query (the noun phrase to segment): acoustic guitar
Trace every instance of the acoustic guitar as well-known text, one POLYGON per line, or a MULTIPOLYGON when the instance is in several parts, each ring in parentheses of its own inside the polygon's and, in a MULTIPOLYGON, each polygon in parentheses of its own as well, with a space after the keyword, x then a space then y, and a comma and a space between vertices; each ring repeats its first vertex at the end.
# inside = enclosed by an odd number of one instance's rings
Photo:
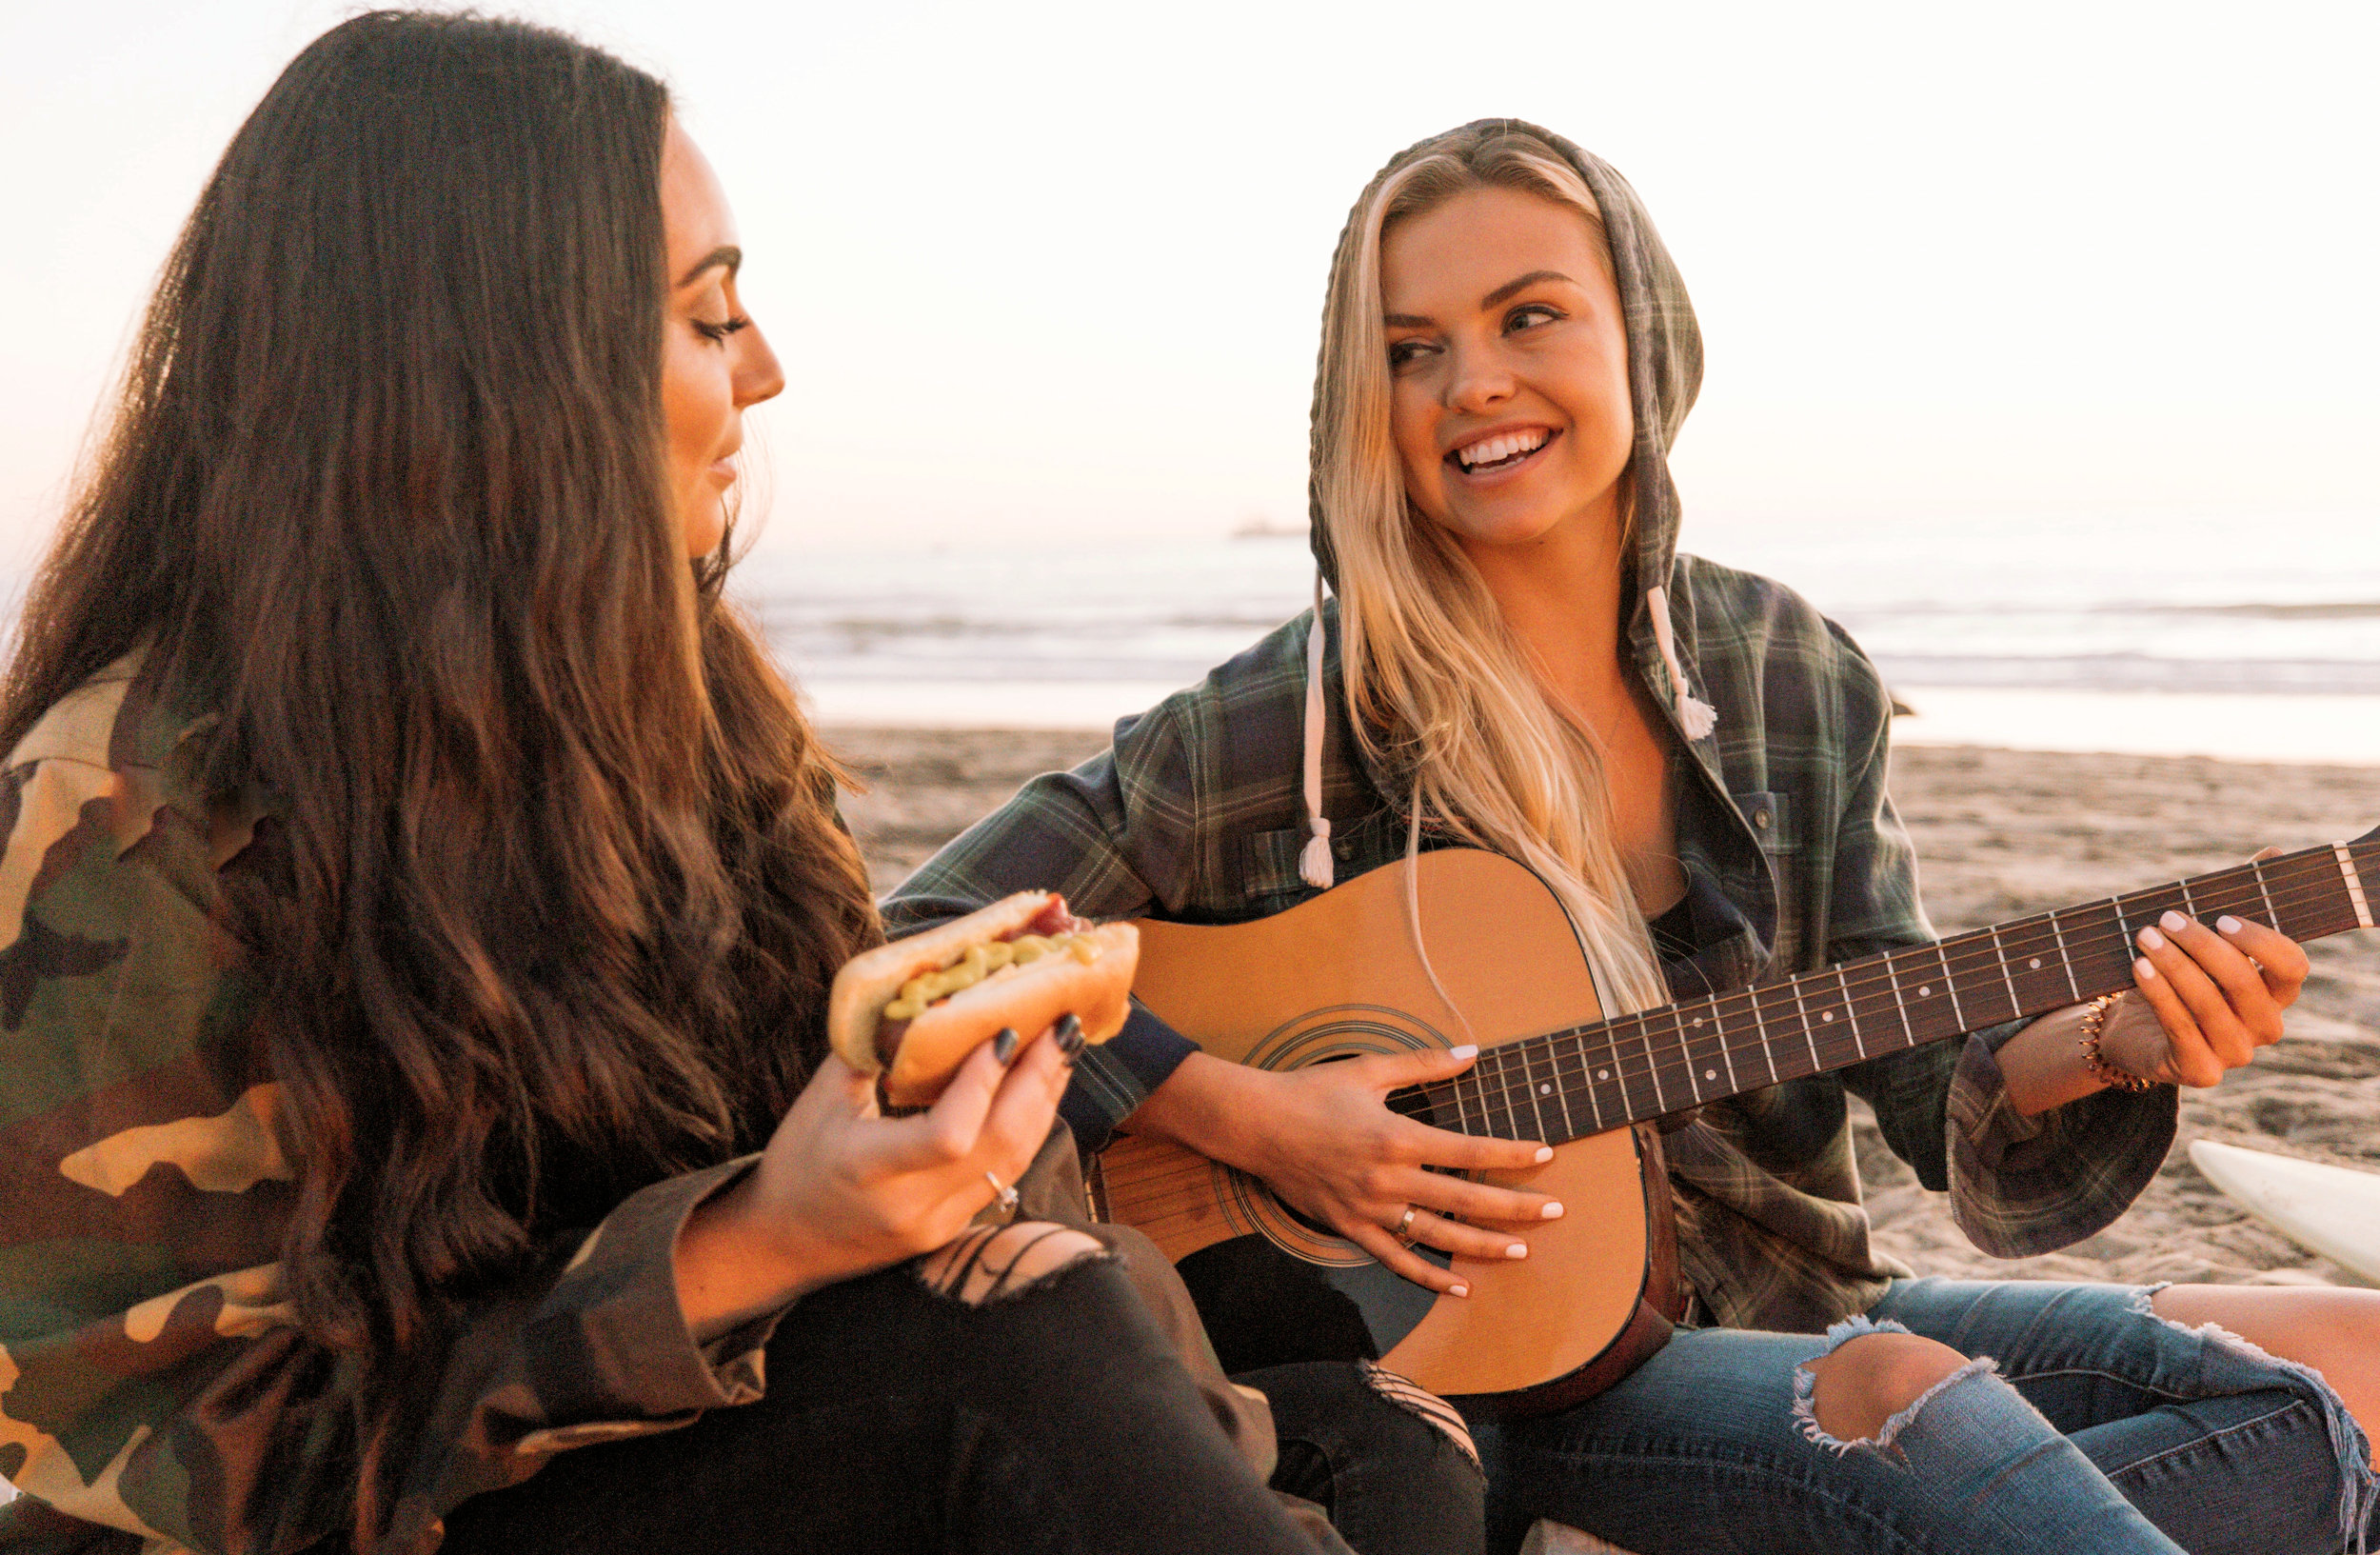
POLYGON ((1564 1407, 1609 1386, 1666 1342, 1677 1313, 1671 1200, 1651 1122, 1703 1105, 2131 987, 2133 933, 2169 910, 2257 919, 2302 942, 2373 925, 2380 895, 2380 827, 2364 836, 1844 964, 1800 977, 1604 1020, 1573 927, 1548 887, 1524 867, 1485 851, 1449 848, 1370 872, 1274 917, 1224 927, 1142 921, 1137 996, 1212 1056, 1274 1069, 1469 1041, 1483 1048, 1476 1067, 1452 1081, 1391 1093, 1390 1106, 1441 1129, 1554 1144, 1551 1163, 1484 1179, 1555 1195, 1565 1216, 1530 1226, 1524 1261, 1451 1260, 1470 1286, 1468 1298, 1441 1298, 1393 1274, 1356 1246, 1300 1216, 1252 1177, 1164 1142, 1123 1135, 1103 1153, 1090 1189, 1098 1215, 1140 1228, 1177 1264, 1230 1371, 1295 1361, 1374 1357, 1437 1393, 1515 1415, 1564 1407), (1427 961, 1416 952, 1406 889, 1411 868, 1427 961))

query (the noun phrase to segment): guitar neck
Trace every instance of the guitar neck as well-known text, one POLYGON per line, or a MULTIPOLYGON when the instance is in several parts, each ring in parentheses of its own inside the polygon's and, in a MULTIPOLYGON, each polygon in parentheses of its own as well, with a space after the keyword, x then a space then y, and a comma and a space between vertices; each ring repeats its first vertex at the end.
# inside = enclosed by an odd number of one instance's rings
POLYGON ((1465 1133, 1560 1143, 2052 1010, 2132 986, 2133 933, 2172 910, 2206 920, 2224 913, 2263 922, 2302 943, 2374 924, 2380 908, 2380 827, 2353 843, 2329 845, 1871 957, 1780 982, 1592 1023, 1488 1048, 1471 1070, 1452 1081, 1398 1092, 1390 1101, 1401 1112, 1465 1133))

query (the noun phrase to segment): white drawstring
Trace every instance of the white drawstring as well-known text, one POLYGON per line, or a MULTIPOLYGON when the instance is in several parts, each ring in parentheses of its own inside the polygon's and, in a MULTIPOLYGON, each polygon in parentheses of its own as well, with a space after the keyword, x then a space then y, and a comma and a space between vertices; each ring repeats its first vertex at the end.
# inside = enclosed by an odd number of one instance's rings
POLYGON ((1699 741, 1710 734, 1717 722, 1716 708, 1691 694, 1674 642, 1674 633, 1664 588, 1656 586, 1646 590, 1657 648, 1673 683, 1675 710, 1679 726, 1690 742, 1699 741))
POLYGON ((1324 727, 1323 669, 1325 649, 1323 615, 1323 579, 1318 567, 1315 583, 1315 604, 1308 636, 1306 692, 1302 732, 1303 742, 1302 792, 1311 835, 1299 856, 1299 874, 1305 883, 1319 889, 1329 889, 1335 881, 1329 822, 1322 814, 1322 764, 1324 727))

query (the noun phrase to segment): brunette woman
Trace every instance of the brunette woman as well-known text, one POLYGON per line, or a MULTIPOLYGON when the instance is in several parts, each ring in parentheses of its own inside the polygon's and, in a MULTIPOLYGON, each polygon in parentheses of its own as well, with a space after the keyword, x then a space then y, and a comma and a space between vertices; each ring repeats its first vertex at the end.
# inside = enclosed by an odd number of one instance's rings
POLYGON ((1262 1486, 1273 1445, 1262 1406, 1215 1375, 1166 1271, 1135 1273, 1080 1230, 968 1225, 1023 1174, 1047 1136, 1071 1049, 1055 1036, 987 1042, 930 1112, 891 1120, 823 1046, 823 993, 839 963, 880 937, 859 857, 831 807, 838 775, 744 626, 720 604, 741 413, 783 386, 779 365, 737 300, 740 253, 720 189, 653 79, 552 31, 465 17, 379 12, 334 29, 291 64, 232 142, 183 233, 149 315, 111 438, 32 594, 0 706, 9 828, 0 892, 0 1471, 26 1493, 0 1511, 0 1551, 584 1550, 1344 1550, 1325 1530, 1311 1539, 1262 1486))
MULTIPOLYGON (((1220 923, 1265 915, 1423 845, 1489 847, 1527 864, 1561 899, 1610 1003, 1638 1008, 1931 941, 1909 843, 1886 791, 1889 697, 1856 645, 1786 588, 1675 550, 1679 513, 1665 457, 1697 389, 1702 349, 1683 285, 1630 187, 1606 164, 1529 125, 1483 120, 1399 153, 1356 203, 1332 267, 1313 420, 1314 547, 1337 596, 1119 730, 1113 748, 1074 772, 1042 778, 926 866, 886 907, 894 933, 965 909, 1022 880, 1047 881, 1090 911, 1220 923)), ((1889 1142, 1987 1250, 2013 1257, 2069 1245, 2114 1220, 2157 1169, 2174 1135, 2176 1085, 2211 1086, 2276 1037, 2308 966, 2298 947, 2259 923, 2173 917, 2140 935, 2133 992, 1706 1106, 1666 1142, 1691 1325, 1619 1386, 1562 1414, 1482 1427, 1495 1548, 1544 1517, 1643 1551, 2330 1551, 2360 1539, 2374 1498, 2364 1427, 2380 1424, 2380 1292, 1920 1282, 1869 1242, 1845 1100, 1865 1098, 1889 1142)), ((1079 1073, 1062 1108, 1084 1139, 1140 1129, 1241 1167, 1409 1280, 1459 1296, 1461 1274, 1417 1256, 1411 1243, 1477 1260, 1518 1255, 1554 1204, 1430 1168, 1525 1167, 1536 1146, 1437 1131, 1389 1111, 1384 1093, 1462 1069, 1458 1054, 1376 1057, 1274 1074, 1197 1055, 1145 1014, 1079 1073)))

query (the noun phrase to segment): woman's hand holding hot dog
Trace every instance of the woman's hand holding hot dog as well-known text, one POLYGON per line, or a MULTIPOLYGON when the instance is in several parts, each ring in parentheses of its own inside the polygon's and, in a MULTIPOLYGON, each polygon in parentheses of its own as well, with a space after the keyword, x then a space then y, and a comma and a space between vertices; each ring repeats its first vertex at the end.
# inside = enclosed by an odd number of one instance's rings
POLYGON ((697 1329, 772 1308, 810 1289, 942 1247, 1024 1171, 1047 1136, 1075 1057, 1085 1042, 1104 1041, 1122 1026, 1138 954, 1137 931, 1129 925, 1094 926, 1068 913, 1062 897, 1025 891, 932 929, 859 954, 839 970, 830 993, 826 1030, 831 1050, 783 1120, 753 1172, 694 1211, 678 1242, 676 1266, 682 1309, 697 1329), (887 1119, 879 1098, 921 1109, 887 1119))
POLYGON ((752 1173, 698 1207, 680 1236, 676 1259, 681 1304, 690 1327, 700 1331, 783 1305, 804 1292, 919 1255, 949 1242, 996 1196, 990 1176, 1011 1186, 1029 1165, 1046 1137, 1072 1067, 1070 1055, 1045 1033, 1022 1045, 1004 1066, 991 1042, 977 1047, 931 1108, 902 1117, 884 1118, 878 1107, 875 1081, 829 1055, 786 1114, 752 1173))
POLYGON ((1543 1144, 1475 1137, 1431 1127, 1389 1110, 1383 1098, 1394 1089, 1450 1078, 1472 1067, 1476 1048, 1366 1056, 1278 1074, 1193 1053, 1133 1114, 1132 1128, 1178 1143, 1259 1177, 1296 1209, 1339 1232, 1402 1277, 1439 1292, 1467 1294, 1462 1276, 1413 1254, 1396 1235, 1409 1206, 1417 1211, 1404 1230, 1418 1243, 1464 1257, 1497 1260, 1526 1255, 1525 1226, 1560 1215, 1562 1207, 1545 1195, 1493 1186, 1426 1168, 1523 1169, 1551 1157, 1543 1144))

